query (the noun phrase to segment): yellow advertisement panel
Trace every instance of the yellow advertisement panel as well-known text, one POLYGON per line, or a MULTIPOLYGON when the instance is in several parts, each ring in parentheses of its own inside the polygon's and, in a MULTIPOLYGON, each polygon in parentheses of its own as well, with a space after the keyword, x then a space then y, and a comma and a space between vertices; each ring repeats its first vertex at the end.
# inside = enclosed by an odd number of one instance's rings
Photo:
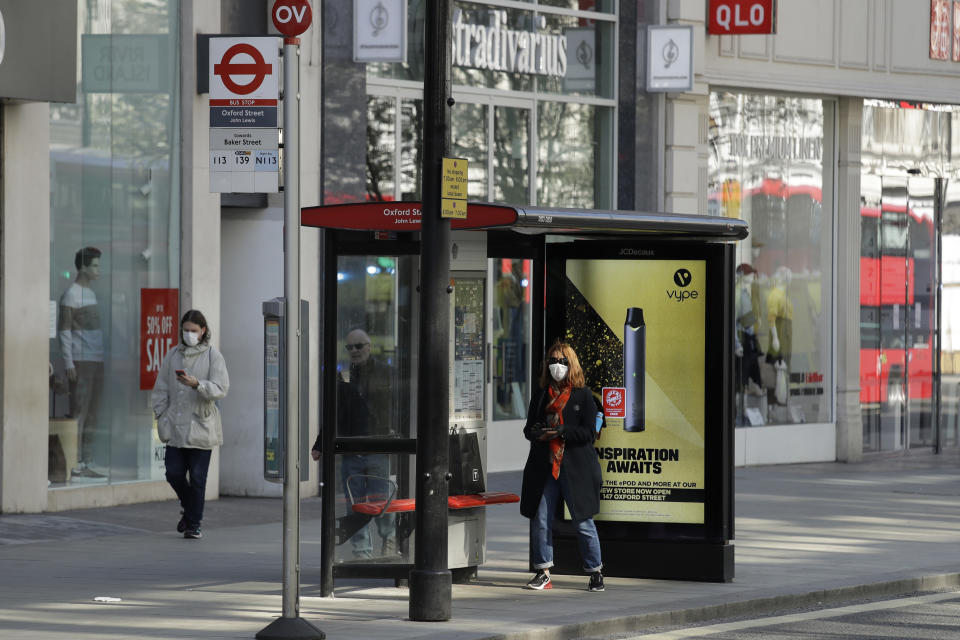
POLYGON ((701 259, 599 260, 566 260, 566 339, 575 347, 587 377, 587 384, 599 395, 604 388, 606 424, 595 445, 603 477, 600 512, 595 520, 702 524, 704 520, 705 478, 705 343, 706 261, 701 259))

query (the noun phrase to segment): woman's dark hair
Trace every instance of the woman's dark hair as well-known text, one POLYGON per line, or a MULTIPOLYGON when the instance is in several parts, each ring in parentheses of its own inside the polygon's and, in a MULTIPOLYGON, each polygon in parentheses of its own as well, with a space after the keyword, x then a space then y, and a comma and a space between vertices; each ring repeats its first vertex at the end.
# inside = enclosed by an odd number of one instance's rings
POLYGON ((199 343, 209 342, 211 332, 208 327, 207 322, 203 314, 199 310, 191 309, 184 314, 181 320, 181 331, 185 322, 191 322, 205 329, 199 343))

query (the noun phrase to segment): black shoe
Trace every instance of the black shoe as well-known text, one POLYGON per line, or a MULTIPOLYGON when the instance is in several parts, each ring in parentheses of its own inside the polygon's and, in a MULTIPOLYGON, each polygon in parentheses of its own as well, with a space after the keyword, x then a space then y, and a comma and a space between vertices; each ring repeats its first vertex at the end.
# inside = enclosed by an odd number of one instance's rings
POLYGON ((184 533, 187 529, 189 525, 186 519, 183 514, 185 513, 182 509, 180 512, 181 517, 177 525, 177 533, 184 533))
POLYGON ((603 577, 601 571, 597 571, 591 574, 587 590, 591 592, 602 592, 605 590, 603 577))
POLYGON ((186 528, 183 534, 184 538, 189 539, 198 539, 202 538, 202 533, 200 527, 196 526, 197 527, 190 527, 186 528))
POLYGON ((549 574, 542 570, 538 570, 534 577, 526 584, 526 588, 536 590, 552 589, 552 582, 549 574))

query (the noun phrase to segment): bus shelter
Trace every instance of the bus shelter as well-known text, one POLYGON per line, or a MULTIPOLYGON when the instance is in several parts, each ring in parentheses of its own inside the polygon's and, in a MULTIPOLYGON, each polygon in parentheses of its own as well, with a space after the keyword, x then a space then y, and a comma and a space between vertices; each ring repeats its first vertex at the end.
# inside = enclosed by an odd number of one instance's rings
MULTIPOLYGON (((450 246, 430 249, 450 252, 450 343, 448 564, 456 583, 471 579, 485 559, 485 511, 519 501, 514 493, 486 491, 489 416, 484 412, 484 382, 494 375, 487 319, 488 260, 507 258, 529 260, 532 268, 522 275, 531 304, 529 389, 537 389, 543 350, 560 337, 577 351, 604 422, 595 446, 603 474, 601 512, 595 517, 608 576, 728 581, 733 579, 733 309, 734 241, 746 237, 749 229, 743 220, 710 216, 544 208, 468 203, 466 219, 452 219, 450 246)), ((414 565, 417 372, 419 301, 420 203, 376 202, 302 208, 301 225, 322 228, 321 426, 316 448, 321 450, 322 512, 321 595, 331 595, 336 577, 406 579, 414 565)), ((575 534, 558 511, 553 531, 560 573, 579 573, 575 534)), ((518 513, 518 529, 527 527, 518 513)))

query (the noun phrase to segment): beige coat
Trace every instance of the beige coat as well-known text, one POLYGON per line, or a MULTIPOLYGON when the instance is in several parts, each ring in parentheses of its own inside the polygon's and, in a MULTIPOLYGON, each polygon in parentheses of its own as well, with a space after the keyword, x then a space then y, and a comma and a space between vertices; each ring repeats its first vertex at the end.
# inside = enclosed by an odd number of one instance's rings
POLYGON ((221 417, 216 401, 226 396, 229 388, 229 379, 224 359, 218 350, 205 342, 192 348, 181 343, 164 357, 151 397, 154 414, 157 418, 159 439, 167 445, 180 448, 211 449, 223 443, 221 417), (195 389, 177 381, 176 374, 177 369, 182 369, 199 380, 199 386, 195 389))

